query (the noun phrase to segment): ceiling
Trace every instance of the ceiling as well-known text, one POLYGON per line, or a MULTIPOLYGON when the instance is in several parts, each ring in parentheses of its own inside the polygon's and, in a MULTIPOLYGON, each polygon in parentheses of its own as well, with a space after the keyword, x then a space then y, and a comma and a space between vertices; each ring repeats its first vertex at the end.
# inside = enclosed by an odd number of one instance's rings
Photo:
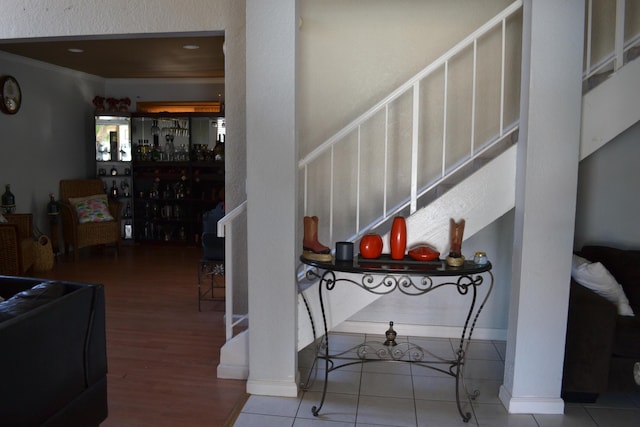
POLYGON ((224 78, 224 69, 223 36, 195 36, 183 37, 174 37, 95 39, 44 39, 36 41, 0 41, 0 50, 63 67, 110 79, 151 78, 224 78), (69 48, 82 49, 82 53, 69 52, 69 48), (184 46, 200 46, 196 49, 185 49, 184 46))

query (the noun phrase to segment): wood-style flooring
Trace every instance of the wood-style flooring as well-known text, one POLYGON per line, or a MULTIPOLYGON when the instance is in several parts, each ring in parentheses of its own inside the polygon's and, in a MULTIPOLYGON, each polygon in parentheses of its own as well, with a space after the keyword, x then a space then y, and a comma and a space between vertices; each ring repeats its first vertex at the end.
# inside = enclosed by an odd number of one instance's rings
POLYGON ((37 277, 82 282, 101 283, 105 286, 108 366, 108 395, 109 415, 102 427, 224 426, 229 424, 246 399, 244 380, 217 380, 216 371, 219 360, 219 350, 225 339, 222 302, 202 302, 202 312, 197 311, 197 270, 201 249, 193 247, 125 245, 117 256, 114 248, 102 247, 81 249, 78 262, 65 255, 59 255, 52 271, 31 273, 37 277))

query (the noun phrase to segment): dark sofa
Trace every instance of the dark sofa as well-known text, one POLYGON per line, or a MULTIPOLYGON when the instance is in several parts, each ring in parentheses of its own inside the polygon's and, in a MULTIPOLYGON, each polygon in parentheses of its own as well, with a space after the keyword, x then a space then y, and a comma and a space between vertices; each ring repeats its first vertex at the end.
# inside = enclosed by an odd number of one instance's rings
POLYGON ((636 384, 633 378, 633 367, 635 362, 640 362, 640 250, 626 250, 603 246, 584 246, 578 255, 591 261, 602 263, 622 286, 635 316, 619 316, 616 305, 592 291, 571 280, 570 300, 569 305, 563 381, 563 398, 567 401, 594 402, 600 392, 613 391, 640 393, 640 386, 636 384))
POLYGON ((100 285, 63 282, 48 282, 38 279, 18 277, 0 276, 0 296, 5 299, 0 306, 0 425, 8 427, 17 426, 98 426, 107 416, 107 373, 104 288, 100 285))

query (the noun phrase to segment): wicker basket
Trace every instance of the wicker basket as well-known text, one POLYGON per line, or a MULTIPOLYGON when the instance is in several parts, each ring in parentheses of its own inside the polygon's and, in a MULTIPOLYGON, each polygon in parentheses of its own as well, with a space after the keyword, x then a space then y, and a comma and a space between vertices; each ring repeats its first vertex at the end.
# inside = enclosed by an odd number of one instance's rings
POLYGON ((50 239, 46 235, 42 235, 34 242, 35 250, 35 259, 33 267, 34 271, 48 271, 52 269, 54 264, 54 258, 52 246, 50 239))

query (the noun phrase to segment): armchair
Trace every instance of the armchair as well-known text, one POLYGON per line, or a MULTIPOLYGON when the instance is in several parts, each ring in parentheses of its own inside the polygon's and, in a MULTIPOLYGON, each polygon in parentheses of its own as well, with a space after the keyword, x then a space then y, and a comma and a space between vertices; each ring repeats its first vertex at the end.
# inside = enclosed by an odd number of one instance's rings
POLYGON ((84 247, 109 244, 115 244, 118 253, 120 245, 120 202, 109 199, 108 204, 109 211, 114 220, 95 222, 80 223, 79 216, 76 210, 69 200, 71 198, 78 198, 104 194, 103 182, 99 179, 83 179, 79 180, 60 180, 60 207, 65 253, 69 254, 69 244, 73 247, 75 261, 79 256, 78 250, 84 247))
POLYGON ((33 241, 33 223, 32 214, 4 214, 3 216, 7 219, 8 223, 0 223, 0 275, 12 275, 17 276, 24 275, 33 265, 35 258, 35 247, 33 241))

